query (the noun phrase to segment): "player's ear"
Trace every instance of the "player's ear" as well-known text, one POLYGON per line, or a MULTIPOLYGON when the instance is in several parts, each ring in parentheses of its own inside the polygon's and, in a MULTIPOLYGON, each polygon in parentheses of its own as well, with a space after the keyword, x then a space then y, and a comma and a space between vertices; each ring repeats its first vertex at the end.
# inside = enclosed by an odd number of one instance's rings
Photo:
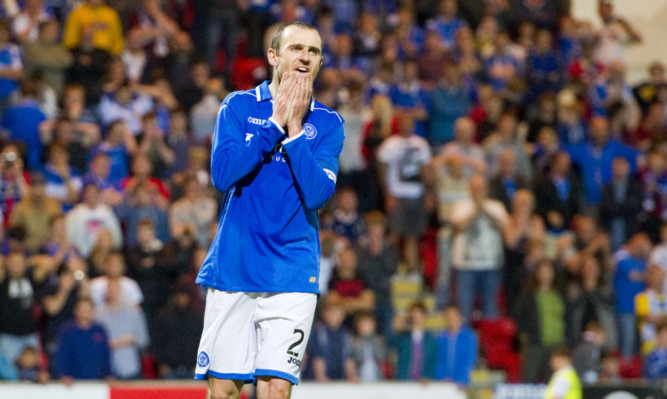
POLYGON ((278 65, 278 61, 277 59, 278 55, 275 49, 271 48, 269 48, 267 52, 267 58, 270 65, 274 67, 278 65))

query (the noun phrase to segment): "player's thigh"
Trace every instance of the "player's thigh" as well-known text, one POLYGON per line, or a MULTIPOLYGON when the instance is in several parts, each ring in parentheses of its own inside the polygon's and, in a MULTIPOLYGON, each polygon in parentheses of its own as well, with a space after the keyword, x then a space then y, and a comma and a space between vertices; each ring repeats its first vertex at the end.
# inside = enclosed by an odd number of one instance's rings
POLYGON ((209 290, 207 295, 204 325, 198 351, 196 373, 195 378, 201 379, 213 377, 222 380, 238 380, 248 382, 253 381, 254 360, 257 347, 257 340, 254 321, 255 315, 256 299, 254 294, 209 290))
POLYGON ((297 385, 301 366, 311 329, 317 300, 317 295, 308 293, 279 293, 257 299, 257 330, 258 348, 255 373, 256 377, 278 377, 297 385))

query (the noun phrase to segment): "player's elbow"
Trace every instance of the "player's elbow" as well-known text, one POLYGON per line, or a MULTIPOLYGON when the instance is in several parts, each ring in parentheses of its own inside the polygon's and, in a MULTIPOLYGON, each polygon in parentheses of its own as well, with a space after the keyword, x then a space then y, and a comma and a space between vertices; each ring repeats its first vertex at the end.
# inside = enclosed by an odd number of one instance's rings
POLYGON ((231 187, 230 183, 224 179, 220 177, 215 177, 212 173, 211 177, 213 186, 219 191, 224 193, 225 192, 231 187))
POLYGON ((335 183, 331 182, 326 184, 323 188, 313 195, 307 197, 304 201, 306 209, 310 211, 316 211, 322 208, 333 194, 335 187, 335 183))
POLYGON ((232 183, 226 173, 224 173, 224 166, 219 162, 214 162, 211 166, 211 180, 214 187, 221 192, 226 192, 231 187, 232 183))

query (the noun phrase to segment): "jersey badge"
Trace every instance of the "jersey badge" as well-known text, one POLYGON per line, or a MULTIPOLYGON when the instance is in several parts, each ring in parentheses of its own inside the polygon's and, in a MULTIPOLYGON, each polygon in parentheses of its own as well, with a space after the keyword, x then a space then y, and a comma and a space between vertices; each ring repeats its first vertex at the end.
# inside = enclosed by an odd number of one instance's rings
POLYGON ((303 125, 303 129, 306 137, 306 139, 312 139, 316 137, 317 135, 317 130, 314 125, 310 124, 311 123, 307 123, 303 125))
POLYGON ((202 351, 203 352, 200 352, 197 358, 197 363, 200 367, 204 367, 208 366, 210 361, 209 357, 206 352, 202 351))

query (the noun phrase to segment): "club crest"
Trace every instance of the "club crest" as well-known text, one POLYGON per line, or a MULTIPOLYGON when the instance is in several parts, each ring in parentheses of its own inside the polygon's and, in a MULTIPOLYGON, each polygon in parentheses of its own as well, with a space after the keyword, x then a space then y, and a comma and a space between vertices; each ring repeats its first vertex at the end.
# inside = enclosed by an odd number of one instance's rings
POLYGON ((210 361, 209 357, 206 352, 202 351, 203 352, 200 352, 197 359, 197 363, 200 367, 204 367, 208 366, 210 361))
POLYGON ((311 123, 307 123, 303 125, 303 127, 304 133, 306 137, 306 139, 311 139, 315 138, 317 134, 317 130, 314 125, 310 124, 311 123))

